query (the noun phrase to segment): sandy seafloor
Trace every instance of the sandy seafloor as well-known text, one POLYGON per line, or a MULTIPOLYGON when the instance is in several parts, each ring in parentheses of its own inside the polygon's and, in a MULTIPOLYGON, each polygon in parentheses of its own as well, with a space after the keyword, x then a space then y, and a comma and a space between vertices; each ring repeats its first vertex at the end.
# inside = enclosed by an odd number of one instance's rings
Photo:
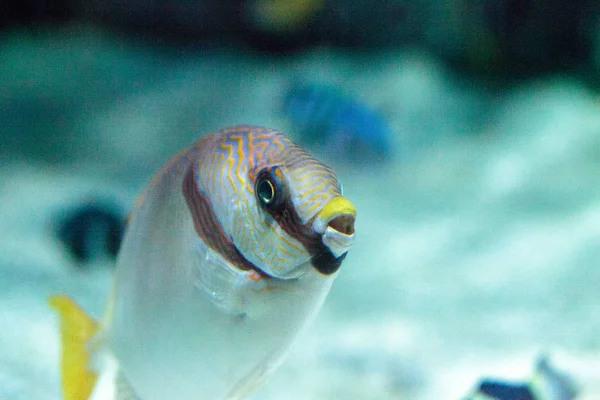
POLYGON ((332 159, 318 149, 311 150, 335 167, 344 184, 345 195, 358 207, 357 239, 317 321, 298 340, 284 365, 254 399, 461 399, 483 375, 517 380, 528 377, 539 353, 549 354, 553 364, 573 377, 581 390, 578 399, 600 399, 600 97, 573 78, 553 76, 526 81, 498 91, 483 88, 478 82, 451 72, 431 55, 411 49, 361 55, 320 49, 281 59, 219 51, 161 52, 89 31, 68 30, 63 34, 5 36, 0 44, 0 133, 2 138, 0 188, 0 400, 53 400, 59 398, 57 319, 45 303, 50 293, 68 293, 95 316, 101 315, 112 272, 106 261, 80 269, 53 235, 52 223, 62 211, 89 198, 113 198, 127 209, 152 173, 173 153, 203 133, 228 125, 247 123, 276 127, 295 135, 294 128, 278 111, 282 92, 295 78, 334 83, 381 111, 390 121, 393 159, 385 163, 332 159))

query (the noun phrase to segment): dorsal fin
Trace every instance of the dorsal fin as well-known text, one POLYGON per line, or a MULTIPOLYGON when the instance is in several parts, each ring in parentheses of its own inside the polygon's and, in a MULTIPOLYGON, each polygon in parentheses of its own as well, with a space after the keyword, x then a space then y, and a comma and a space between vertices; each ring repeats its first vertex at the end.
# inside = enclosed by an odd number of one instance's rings
POLYGON ((64 295, 56 295, 49 299, 50 306, 58 312, 60 317, 61 357, 61 383, 64 400, 88 400, 97 379, 97 373, 90 369, 90 355, 88 349, 88 343, 97 331, 98 323, 84 312, 73 300, 64 295))

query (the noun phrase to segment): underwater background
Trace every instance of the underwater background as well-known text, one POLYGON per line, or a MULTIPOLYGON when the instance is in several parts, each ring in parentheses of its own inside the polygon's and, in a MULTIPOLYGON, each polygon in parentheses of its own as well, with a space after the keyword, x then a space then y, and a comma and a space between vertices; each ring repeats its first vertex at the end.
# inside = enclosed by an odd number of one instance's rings
MULTIPOLYGON (((600 7, 595 1, 381 1, 171 0, 160 4, 148 1, 10 1, 0 3, 0 400, 60 399, 58 319, 46 303, 50 294, 67 293, 97 318, 103 314, 122 226, 138 192, 167 158, 205 133, 240 123, 279 128, 337 171, 347 196, 357 207, 356 240, 316 321, 297 341, 284 365, 252 399, 463 399, 484 379, 527 383, 541 355, 571 380, 580 400, 600 399, 600 34, 600 7)), ((557 395, 536 400, 564 400, 557 395)))

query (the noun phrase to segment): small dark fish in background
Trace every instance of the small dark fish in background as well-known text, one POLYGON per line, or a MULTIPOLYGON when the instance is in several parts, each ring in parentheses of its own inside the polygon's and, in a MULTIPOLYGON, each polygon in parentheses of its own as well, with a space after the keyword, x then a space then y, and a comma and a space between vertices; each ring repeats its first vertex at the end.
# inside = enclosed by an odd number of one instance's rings
POLYGON ((523 383, 510 383, 501 381, 489 380, 485 379, 480 385, 475 396, 470 399, 475 400, 536 400, 527 384, 523 383))
POLYGON ((116 205, 108 202, 92 200, 80 204, 68 210, 64 210, 58 220, 56 232, 59 239, 78 263, 83 264, 89 263, 102 258, 115 258, 117 254, 125 228, 125 216, 116 205))
POLYGON ((355 161, 380 161, 384 159, 389 159, 392 154, 392 145, 390 139, 391 131, 385 118, 377 111, 359 101, 356 97, 345 94, 340 88, 326 84, 310 83, 308 84, 295 84, 285 94, 283 104, 283 114, 292 124, 299 135, 299 140, 308 146, 316 146, 321 147, 333 157, 355 161))
POLYGON ((512 383, 497 379, 483 378, 478 387, 474 393, 464 400, 574 400, 578 394, 574 382, 570 377, 551 366, 546 356, 541 356, 536 363, 534 374, 527 382, 512 383))

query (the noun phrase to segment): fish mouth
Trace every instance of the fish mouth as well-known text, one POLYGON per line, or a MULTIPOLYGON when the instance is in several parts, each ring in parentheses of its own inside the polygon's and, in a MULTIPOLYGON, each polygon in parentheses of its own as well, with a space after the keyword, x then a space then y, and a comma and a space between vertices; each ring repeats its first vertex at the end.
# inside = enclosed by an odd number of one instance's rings
POLYGON ((338 196, 330 200, 325 205, 309 223, 303 226, 304 234, 300 236, 304 246, 308 251, 310 257, 282 275, 270 275, 254 267, 263 277, 286 280, 298 278, 306 272, 305 265, 310 265, 321 274, 327 276, 334 274, 339 268, 354 240, 355 235, 354 226, 356 215, 356 211, 353 205, 347 199, 338 196))
POLYGON ((336 258, 341 256, 349 250, 354 241, 354 223, 355 217, 348 215, 341 215, 336 217, 329 222, 325 231, 322 237, 323 242, 329 249, 336 258))
POLYGON ((335 197, 329 201, 317 215, 313 223, 313 228, 315 232, 321 236, 323 243, 333 256, 337 259, 345 255, 345 254, 353 244, 355 235, 354 226, 356 215, 356 209, 348 200, 342 197, 335 197))

